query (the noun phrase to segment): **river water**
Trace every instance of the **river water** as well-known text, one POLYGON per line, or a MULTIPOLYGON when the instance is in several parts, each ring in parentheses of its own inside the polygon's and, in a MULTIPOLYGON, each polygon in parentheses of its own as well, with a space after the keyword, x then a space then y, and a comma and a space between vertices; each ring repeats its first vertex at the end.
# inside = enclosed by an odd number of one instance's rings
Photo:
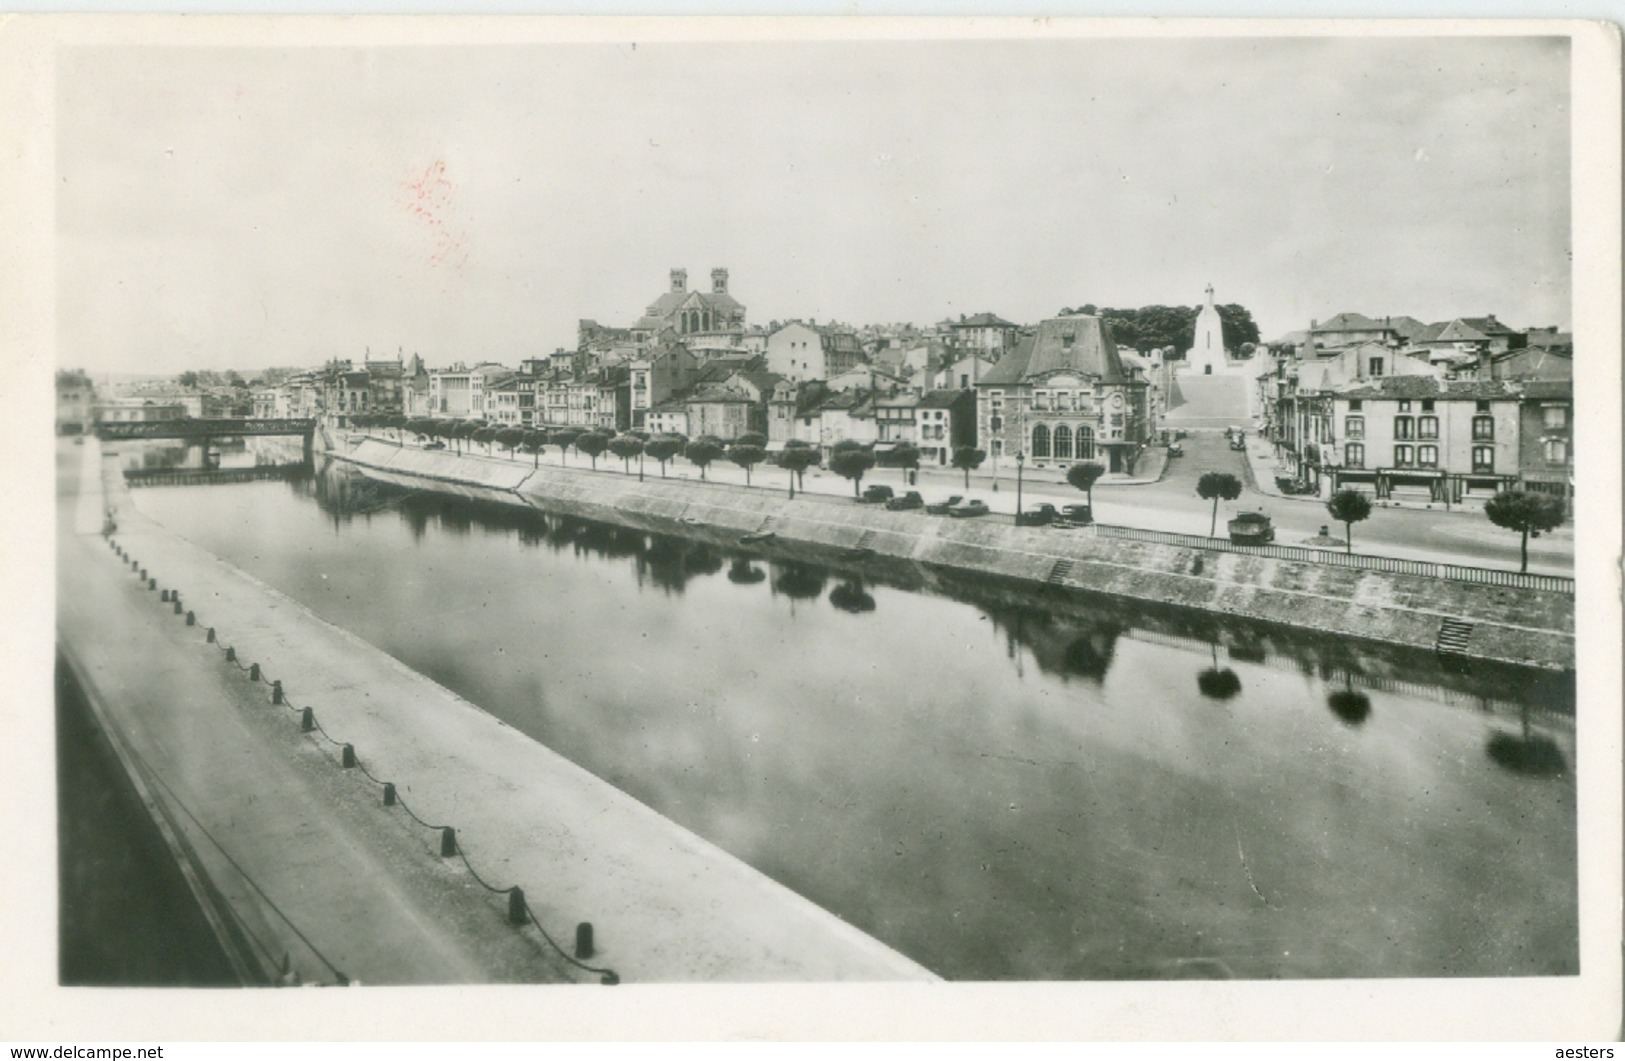
POLYGON ((945 977, 977 980, 1539 975, 1578 970, 1573 681, 1508 670, 1453 673, 1424 656, 1102 600, 1039 598, 1028 589, 901 568, 839 569, 385 487, 338 465, 299 481, 138 489, 140 509, 945 977))

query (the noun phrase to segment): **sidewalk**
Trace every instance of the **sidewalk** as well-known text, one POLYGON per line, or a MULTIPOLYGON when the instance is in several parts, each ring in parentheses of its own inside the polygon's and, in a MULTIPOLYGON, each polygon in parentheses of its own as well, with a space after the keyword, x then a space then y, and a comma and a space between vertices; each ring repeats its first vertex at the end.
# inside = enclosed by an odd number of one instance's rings
POLYGON ((929 972, 376 649, 144 518, 123 493, 122 480, 110 463, 104 484, 120 525, 112 538, 158 580, 159 590, 147 589, 100 535, 99 464, 87 443, 85 488, 59 523, 59 636, 141 770, 160 813, 177 829, 200 875, 218 894, 265 965, 288 963, 304 982, 336 982, 339 974, 364 983, 597 982, 598 975, 561 959, 534 928, 509 925, 507 896, 489 893, 472 873, 498 888, 519 885, 537 919, 567 951, 580 921, 594 924, 596 949, 587 966, 613 969, 624 982, 930 980, 929 972), (382 805, 380 786, 341 764, 336 741, 348 742, 374 778, 396 782, 401 800, 428 823, 452 825, 472 869, 440 855, 441 835, 382 805), (284 681, 291 704, 311 707, 329 737, 302 733, 298 711, 269 703, 272 678, 284 681), (199 624, 189 628, 158 596, 173 586, 199 624), (253 682, 222 655, 229 643, 243 666, 260 664, 265 681, 253 682))

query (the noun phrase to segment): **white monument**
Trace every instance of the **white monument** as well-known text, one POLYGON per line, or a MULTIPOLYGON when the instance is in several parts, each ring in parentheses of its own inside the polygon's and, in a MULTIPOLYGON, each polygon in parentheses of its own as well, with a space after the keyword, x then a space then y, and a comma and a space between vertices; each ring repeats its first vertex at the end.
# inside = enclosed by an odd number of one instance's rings
POLYGON ((1187 356, 1187 372, 1203 374, 1224 374, 1230 369, 1223 340, 1222 321, 1214 303, 1214 289, 1210 283, 1206 288, 1206 302, 1195 319, 1193 344, 1187 356))

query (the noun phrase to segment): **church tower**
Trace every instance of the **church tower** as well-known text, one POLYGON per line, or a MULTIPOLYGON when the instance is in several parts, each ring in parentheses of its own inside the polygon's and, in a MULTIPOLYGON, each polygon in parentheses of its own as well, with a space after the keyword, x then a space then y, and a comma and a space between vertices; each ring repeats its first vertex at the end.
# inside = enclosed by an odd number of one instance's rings
POLYGON ((1187 356, 1188 372, 1205 374, 1224 373, 1227 367, 1227 357, 1223 341, 1222 321, 1214 303, 1214 289, 1210 283, 1205 289, 1206 303, 1199 312, 1195 321, 1193 344, 1187 356))

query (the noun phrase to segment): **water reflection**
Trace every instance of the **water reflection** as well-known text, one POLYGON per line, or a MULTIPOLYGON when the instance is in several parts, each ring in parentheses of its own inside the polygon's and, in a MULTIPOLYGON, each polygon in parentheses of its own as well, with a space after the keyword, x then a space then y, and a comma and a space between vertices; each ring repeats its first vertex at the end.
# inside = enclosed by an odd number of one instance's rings
POLYGON ((1239 694, 1242 687, 1240 679, 1232 669, 1218 667, 1217 652, 1217 643, 1212 648, 1212 666, 1199 672, 1197 676, 1197 686, 1200 693, 1207 698, 1223 701, 1230 699, 1239 694))
POLYGON ((702 527, 683 537, 361 483, 290 489, 273 484, 143 492, 141 508, 814 901, 948 977, 983 979, 1235 976, 1505 975, 1573 972, 1576 962, 1573 784, 1573 748, 1572 677, 1488 666, 1453 673, 1431 655, 1129 601, 1058 592, 877 558, 848 562, 784 542, 705 541, 702 527), (398 618, 433 612, 457 620, 423 625, 398 618), (1204 674, 1232 676, 1237 691, 1224 695, 1204 674))

